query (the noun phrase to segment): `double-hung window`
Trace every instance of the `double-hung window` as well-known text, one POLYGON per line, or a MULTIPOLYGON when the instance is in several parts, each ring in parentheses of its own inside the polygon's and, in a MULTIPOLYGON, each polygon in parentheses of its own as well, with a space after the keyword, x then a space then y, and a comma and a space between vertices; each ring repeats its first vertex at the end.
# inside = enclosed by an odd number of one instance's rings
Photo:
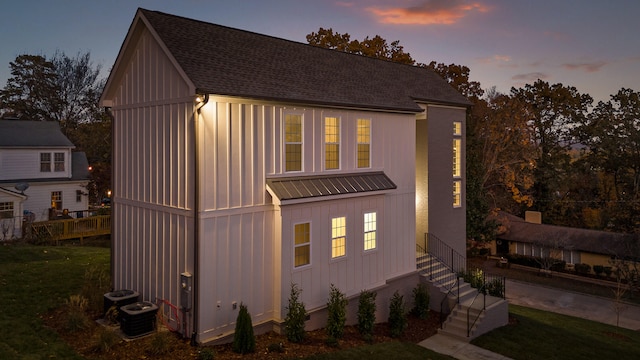
POLYGON ((40 172, 51 172, 51 153, 40 153, 40 172))
POLYGON ((51 193, 51 208, 58 210, 62 210, 62 191, 55 191, 51 193))
POLYGON ((332 218, 332 222, 331 224, 332 228, 331 249, 331 258, 336 258, 341 257, 346 255, 346 217, 338 217, 336 218, 332 218))
POLYGON ((302 115, 289 114, 285 116, 285 171, 302 171, 302 152, 303 138, 302 115))
POLYGON ((6 219, 13 218, 14 214, 14 203, 12 202, 0 202, 0 219, 6 219))
POLYGON ((357 119, 357 168, 370 168, 370 153, 371 131, 371 119, 357 119))
POLYGON ((311 249, 310 234, 310 223, 303 223, 294 225, 294 267, 298 267, 310 264, 310 253, 311 249))
POLYGON ((340 119, 336 117, 325 117, 325 169, 329 170, 334 169, 339 169, 340 165, 340 119))
POLYGON ((376 218, 376 212, 370 212, 364 214, 364 250, 371 250, 376 248, 376 240, 377 236, 376 235, 377 231, 376 218))
POLYGON ((54 171, 59 172, 65 171, 65 154, 63 153, 54 153, 54 171))
POLYGON ((461 179, 462 175, 462 122, 453 122, 453 143, 452 150, 453 156, 452 160, 453 190, 453 207, 462 207, 462 183, 461 179))

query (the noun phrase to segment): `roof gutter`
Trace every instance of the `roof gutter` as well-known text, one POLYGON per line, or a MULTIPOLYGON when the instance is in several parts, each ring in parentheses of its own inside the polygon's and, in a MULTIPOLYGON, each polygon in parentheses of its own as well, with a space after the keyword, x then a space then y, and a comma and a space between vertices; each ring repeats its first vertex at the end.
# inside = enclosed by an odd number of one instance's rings
POLYGON ((209 102, 209 95, 205 93, 202 97, 200 102, 196 104, 196 113, 193 121, 194 145, 194 254, 193 281, 192 279, 193 291, 192 322, 193 326, 191 340, 192 345, 197 345, 198 319, 198 301, 200 265, 199 262, 200 224, 199 212, 200 206, 200 159, 199 150, 200 146, 199 141, 199 121, 201 113, 201 109, 209 102))

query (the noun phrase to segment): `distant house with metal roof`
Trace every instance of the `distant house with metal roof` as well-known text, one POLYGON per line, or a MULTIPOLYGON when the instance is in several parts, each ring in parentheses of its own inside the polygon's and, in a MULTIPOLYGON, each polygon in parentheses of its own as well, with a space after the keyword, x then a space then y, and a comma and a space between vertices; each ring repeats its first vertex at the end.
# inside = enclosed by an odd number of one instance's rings
POLYGON ((88 210, 87 186, 90 178, 86 155, 82 152, 73 152, 75 147, 61 131, 59 125, 55 122, 12 120, 0 120, 0 227, 0 240, 20 237, 23 221, 44 221, 60 215, 66 210, 72 215, 79 211, 88 210))
MULTIPOLYGON (((248 306, 257 332, 281 327, 292 282, 302 290, 301 298, 310 314, 307 330, 325 325, 325 309, 331 283, 352 299, 365 289, 378 291, 378 319, 388 316, 387 300, 396 289, 408 299, 419 278, 416 269, 416 247, 431 233, 465 256, 465 115, 470 102, 431 70, 326 49, 154 11, 138 9, 108 79, 100 103, 113 114, 113 123, 112 266, 114 288, 138 290, 144 300, 162 299, 180 308, 184 316, 175 327, 198 342, 219 341, 233 333, 240 301, 248 306)), ((355 312, 350 311, 348 321, 355 321, 355 312)))
POLYGON ((495 254, 516 254, 530 256, 549 256, 549 251, 555 254, 554 257, 564 261, 568 264, 588 264, 592 267, 595 265, 610 266, 612 259, 625 259, 629 257, 639 257, 638 253, 633 254, 634 250, 640 250, 637 235, 551 225, 541 223, 538 216, 536 220, 524 219, 501 211, 497 218, 501 225, 502 230, 496 237, 495 254))

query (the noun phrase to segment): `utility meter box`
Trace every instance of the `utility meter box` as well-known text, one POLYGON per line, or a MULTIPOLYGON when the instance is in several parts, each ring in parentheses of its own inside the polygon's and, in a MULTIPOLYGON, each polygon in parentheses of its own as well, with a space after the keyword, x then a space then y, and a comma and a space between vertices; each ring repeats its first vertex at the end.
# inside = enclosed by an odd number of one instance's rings
POLYGON ((180 276, 181 296, 180 301, 181 307, 185 310, 190 310, 192 306, 193 283, 193 276, 188 272, 183 272, 180 276))

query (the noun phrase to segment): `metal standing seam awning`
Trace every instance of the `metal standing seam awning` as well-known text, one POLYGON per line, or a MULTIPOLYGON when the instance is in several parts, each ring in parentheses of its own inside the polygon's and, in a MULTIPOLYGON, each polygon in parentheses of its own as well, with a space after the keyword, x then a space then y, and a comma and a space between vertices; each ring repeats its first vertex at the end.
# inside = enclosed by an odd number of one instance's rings
POLYGON ((397 187, 389 177, 382 172, 371 172, 367 173, 345 174, 291 177, 281 178, 267 178, 267 186, 271 193, 277 197, 280 201, 295 200, 329 196, 335 196, 355 194, 396 189, 397 187))

